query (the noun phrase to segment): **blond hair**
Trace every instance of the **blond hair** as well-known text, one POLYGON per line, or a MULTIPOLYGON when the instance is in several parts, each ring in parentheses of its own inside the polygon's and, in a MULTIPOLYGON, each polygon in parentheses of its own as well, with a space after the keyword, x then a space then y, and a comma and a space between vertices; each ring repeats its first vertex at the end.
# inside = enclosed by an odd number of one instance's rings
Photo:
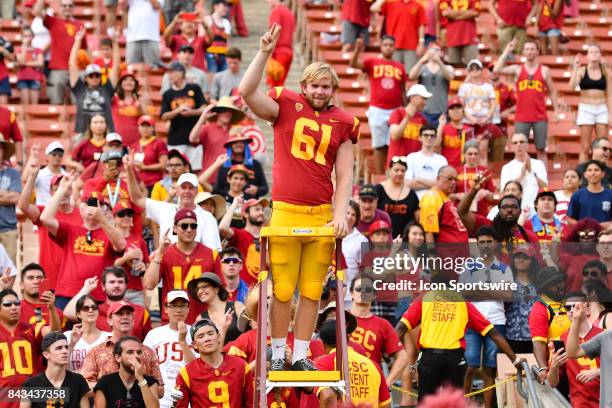
POLYGON ((339 85, 339 79, 337 74, 333 68, 329 64, 321 62, 315 62, 305 67, 300 83, 303 87, 308 83, 322 79, 330 78, 331 84, 333 89, 337 89, 339 85))

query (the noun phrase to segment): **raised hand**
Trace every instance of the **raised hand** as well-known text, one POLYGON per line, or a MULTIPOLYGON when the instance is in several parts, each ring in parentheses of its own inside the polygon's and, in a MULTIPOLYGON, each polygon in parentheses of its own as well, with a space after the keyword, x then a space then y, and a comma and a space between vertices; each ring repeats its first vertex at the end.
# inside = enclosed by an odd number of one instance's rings
POLYGON ((181 342, 186 341, 187 331, 187 327, 185 323, 181 321, 179 321, 177 325, 178 327, 178 336, 179 342, 181 342))
POLYGON ((516 38, 513 38, 507 45, 504 51, 506 53, 510 53, 514 52, 515 49, 518 41, 517 40, 516 38))
POLYGON ((578 69, 581 65, 581 54, 576 54, 573 61, 573 65, 574 69, 578 69))
POLYGON ((1 277, 0 278, 0 290, 9 289, 11 288, 13 281, 11 276, 10 275, 11 271, 11 267, 6 267, 1 277))
POLYGON ((86 33, 86 27, 82 25, 75 35, 75 42, 80 42, 85 37, 86 33))
POLYGON ((98 285, 98 277, 94 276, 94 277, 86 279, 84 283, 83 288, 87 293, 91 293, 98 285))
POLYGON ((139 382, 143 380, 144 378, 144 366, 140 363, 136 357, 131 357, 130 362, 133 368, 136 380, 139 382))
POLYGON ((72 330, 71 332, 70 345, 73 346, 81 339, 82 335, 82 325, 83 324, 79 323, 74 325, 72 330))
POLYGON ((266 53, 270 53, 274 50, 275 46, 280 34, 281 26, 277 24, 273 24, 269 31, 262 36, 260 40, 260 51, 266 53))
POLYGON ((40 303, 49 306, 54 304, 55 300, 55 294, 50 290, 49 290, 41 294, 40 295, 40 303))
POLYGON ((160 255, 161 254, 163 254, 168 248, 171 244, 171 242, 168 236, 170 229, 167 229, 165 233, 160 237, 159 248, 160 255))

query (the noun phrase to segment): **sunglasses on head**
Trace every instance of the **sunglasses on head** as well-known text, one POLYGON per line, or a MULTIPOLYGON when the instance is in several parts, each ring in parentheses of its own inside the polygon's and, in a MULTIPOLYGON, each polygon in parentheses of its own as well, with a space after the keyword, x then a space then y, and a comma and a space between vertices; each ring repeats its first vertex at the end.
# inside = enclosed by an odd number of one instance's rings
POLYGON ((198 224, 196 223, 184 223, 182 224, 177 224, 178 228, 179 227, 184 231, 188 230, 186 229, 197 230, 198 224))
POLYGON ((237 264, 242 262, 242 260, 236 257, 229 257, 221 260, 222 263, 227 264, 237 264))
POLYGON ((97 311, 98 310, 98 306, 96 305, 86 305, 81 308, 81 311, 89 312, 93 311, 97 311))
POLYGON ((372 287, 367 286, 365 287, 359 286, 355 286, 354 289, 355 292, 366 293, 374 293, 374 288, 372 287))
POLYGON ((596 234, 592 231, 588 232, 588 233, 584 231, 580 231, 578 234, 580 238, 594 238, 596 234))
POLYGON ((16 307, 20 306, 21 302, 20 300, 16 300, 12 301, 2 302, 2 306, 6 307, 8 308, 12 306, 16 306, 16 307))
POLYGON ((391 158, 391 162, 394 163, 407 163, 407 157, 403 156, 394 156, 391 158))

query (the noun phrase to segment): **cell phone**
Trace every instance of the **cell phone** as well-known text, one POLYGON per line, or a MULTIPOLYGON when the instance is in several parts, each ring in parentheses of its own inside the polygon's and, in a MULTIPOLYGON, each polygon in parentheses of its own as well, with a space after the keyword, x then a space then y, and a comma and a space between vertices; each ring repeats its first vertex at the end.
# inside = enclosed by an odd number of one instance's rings
POLYGON ((39 286, 39 299, 41 298, 42 294, 48 291, 53 291, 53 289, 51 283, 49 279, 44 279, 40 281, 39 286))
POLYGON ((87 206, 96 207, 98 207, 98 199, 94 197, 89 197, 87 201, 87 206))

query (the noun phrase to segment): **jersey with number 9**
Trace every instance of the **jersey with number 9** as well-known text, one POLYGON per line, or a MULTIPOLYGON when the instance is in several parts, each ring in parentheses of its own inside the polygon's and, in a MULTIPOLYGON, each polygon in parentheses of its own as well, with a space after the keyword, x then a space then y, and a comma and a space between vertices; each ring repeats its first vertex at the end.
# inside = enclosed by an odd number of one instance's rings
POLYGON ((330 106, 320 111, 315 111, 304 96, 281 87, 275 87, 267 94, 279 104, 279 113, 274 125, 274 153, 272 199, 293 204, 314 206, 331 203, 333 191, 331 175, 335 162, 337 152, 341 144, 348 140, 356 144, 359 137, 359 120, 345 111, 335 106, 330 106))
POLYGON ((239 408, 252 406, 253 390, 253 377, 248 364, 239 357, 225 355, 223 361, 219 367, 213 368, 199 358, 180 369, 176 384, 183 394, 183 398, 177 403, 176 408, 185 408, 189 405, 193 408, 239 408))

